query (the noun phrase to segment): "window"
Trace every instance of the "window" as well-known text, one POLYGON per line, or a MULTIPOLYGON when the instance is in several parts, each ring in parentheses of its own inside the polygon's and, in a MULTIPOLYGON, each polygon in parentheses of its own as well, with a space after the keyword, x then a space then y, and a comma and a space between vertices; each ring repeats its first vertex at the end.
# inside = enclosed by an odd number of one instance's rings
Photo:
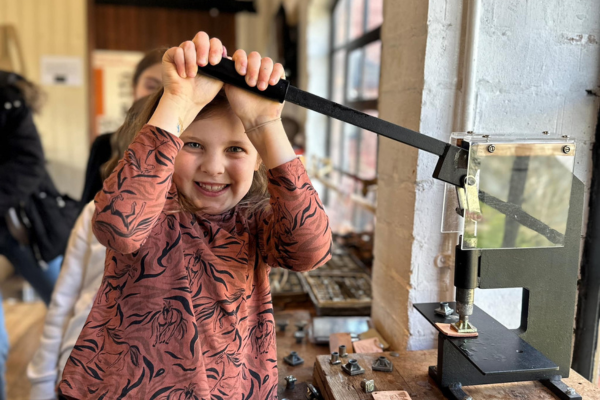
MULTIPOLYGON (((379 85, 381 50, 380 30, 383 18, 383 0, 337 0, 333 8, 332 17, 332 42, 330 58, 331 78, 330 98, 336 102, 377 117, 377 104, 379 85)), ((368 183, 374 183, 377 175, 377 160, 378 138, 376 134, 330 118, 328 134, 328 155, 332 163, 333 171, 330 175, 331 183, 340 188, 341 193, 329 189, 325 198, 334 231, 341 232, 349 230, 362 231, 372 231, 374 227, 374 210, 367 204, 375 204, 376 197, 375 186, 368 183)))

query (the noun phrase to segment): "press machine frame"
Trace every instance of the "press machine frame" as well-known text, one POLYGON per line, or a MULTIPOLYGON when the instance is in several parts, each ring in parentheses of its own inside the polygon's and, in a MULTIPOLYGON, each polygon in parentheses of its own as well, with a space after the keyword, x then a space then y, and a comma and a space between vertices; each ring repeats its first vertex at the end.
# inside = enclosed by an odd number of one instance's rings
MULTIPOLYGON (((455 286, 460 289, 524 287, 520 329, 510 331, 476 306, 473 315, 480 335, 475 339, 453 338, 439 333, 437 366, 429 367, 429 373, 448 398, 459 400, 470 399, 461 386, 539 380, 562 400, 581 400, 580 396, 560 380, 569 376, 579 261, 584 195, 584 184, 573 175, 568 219, 564 247, 508 250, 462 250, 458 246, 455 261, 455 286)), ((244 78, 237 73, 231 60, 223 59, 220 64, 199 67, 199 72, 267 98, 281 102, 287 101, 440 157, 433 173, 434 178, 461 188, 465 185, 468 163, 468 149, 444 142, 409 129, 391 123, 298 89, 285 80, 262 91, 247 85, 244 78)), ((450 319, 434 313, 440 303, 427 303, 413 305, 431 323, 446 322, 450 319)))

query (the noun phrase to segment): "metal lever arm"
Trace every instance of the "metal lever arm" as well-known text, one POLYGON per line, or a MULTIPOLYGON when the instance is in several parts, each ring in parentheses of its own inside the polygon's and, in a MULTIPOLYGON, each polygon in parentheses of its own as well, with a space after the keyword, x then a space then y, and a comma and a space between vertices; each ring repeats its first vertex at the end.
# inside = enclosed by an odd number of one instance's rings
POLYGON ((434 154, 440 157, 432 177, 457 186, 463 186, 462 180, 466 173, 468 155, 466 150, 449 144, 442 141, 369 115, 301 90, 293 86, 286 80, 280 80, 277 85, 270 86, 264 91, 260 91, 255 87, 251 87, 246 84, 245 78, 237 73, 232 60, 223 58, 221 62, 214 66, 209 64, 204 67, 199 67, 199 71, 222 81, 278 102, 287 101, 322 114, 356 126, 424 151, 434 154))

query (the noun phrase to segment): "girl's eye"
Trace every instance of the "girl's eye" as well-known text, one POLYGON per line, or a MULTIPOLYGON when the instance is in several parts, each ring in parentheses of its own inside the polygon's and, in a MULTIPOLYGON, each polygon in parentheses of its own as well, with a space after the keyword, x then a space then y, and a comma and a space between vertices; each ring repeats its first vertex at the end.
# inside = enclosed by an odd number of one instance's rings
POLYGON ((244 149, 240 147, 234 146, 230 147, 229 150, 230 152, 239 153, 244 152, 244 149))
POLYGON ((191 142, 187 142, 189 143, 185 143, 185 147, 186 146, 192 149, 200 149, 202 147, 199 143, 191 142))

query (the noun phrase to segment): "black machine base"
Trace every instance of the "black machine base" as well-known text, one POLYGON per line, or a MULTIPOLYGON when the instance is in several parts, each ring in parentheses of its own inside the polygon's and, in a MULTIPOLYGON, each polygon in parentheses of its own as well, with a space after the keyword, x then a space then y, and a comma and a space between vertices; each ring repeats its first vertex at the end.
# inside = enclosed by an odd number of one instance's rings
MULTIPOLYGON (((438 343, 438 365, 429 368, 429 374, 449 399, 464 400, 470 398, 461 387, 466 386, 538 380, 562 400, 577 400, 582 398, 577 393, 562 382, 558 366, 522 339, 513 331, 505 327, 475 305, 470 321, 477 327, 480 336, 473 338, 453 338, 440 333, 438 343)), ((439 307, 439 303, 424 303, 413 306, 432 324, 456 322, 459 317, 455 314, 445 317, 435 313, 435 309, 439 307)), ((449 303, 450 307, 455 308, 455 303, 449 303)))

